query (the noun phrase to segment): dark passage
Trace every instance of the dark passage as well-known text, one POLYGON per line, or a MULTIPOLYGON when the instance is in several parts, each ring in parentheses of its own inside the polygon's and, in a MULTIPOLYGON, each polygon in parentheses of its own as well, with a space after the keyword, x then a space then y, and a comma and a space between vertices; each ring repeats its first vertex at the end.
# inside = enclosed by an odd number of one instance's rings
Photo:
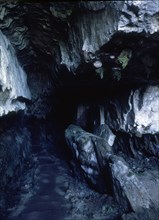
MULTIPOLYGON (((16 130, 19 129, 25 125, 30 132, 31 149, 29 158, 23 163, 27 165, 23 171, 23 175, 19 180, 18 190, 14 196, 12 188, 10 192, 10 197, 7 202, 6 209, 9 204, 9 208, 6 211, 2 213, 2 218, 9 220, 45 220, 45 219, 49 220, 78 219, 83 218, 87 219, 92 218, 94 214, 101 219, 105 219, 105 210, 108 211, 107 219, 117 219, 121 214, 117 205, 111 196, 99 194, 99 193, 89 188, 88 183, 84 180, 84 176, 80 170, 72 170, 76 166, 71 162, 72 158, 72 152, 68 147, 64 138, 64 130, 66 127, 68 122, 61 120, 60 114, 59 110, 55 115, 57 117, 49 117, 44 120, 38 120, 35 118, 26 117, 22 112, 16 115, 11 115, 12 123, 9 116, 4 120, 3 125, 6 128, 14 124, 16 130), (8 124, 6 120, 11 121, 8 124), (78 172, 80 176, 76 176, 78 172)), ((15 186, 14 180, 11 186, 15 186)))
POLYGON ((157 0, 149 1, 87 1, 65 2, 52 1, 42 2, 15 0, 6 2, 0 1, 0 220, 139 220, 158 220, 159 212, 159 104, 159 26, 159 4, 157 0))

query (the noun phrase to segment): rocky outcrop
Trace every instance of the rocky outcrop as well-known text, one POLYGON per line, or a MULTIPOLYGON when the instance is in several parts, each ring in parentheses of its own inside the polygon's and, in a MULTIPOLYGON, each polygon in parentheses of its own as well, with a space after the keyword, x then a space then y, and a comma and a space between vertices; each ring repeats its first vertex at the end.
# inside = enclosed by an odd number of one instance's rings
POLYGON ((119 11, 122 7, 123 3, 122 2, 114 3, 110 4, 110 2, 104 2, 100 3, 94 2, 87 3, 79 3, 80 5, 79 13, 72 13, 72 20, 69 25, 69 34, 68 38, 70 43, 68 44, 66 40, 64 44, 59 46, 62 52, 62 61, 67 67, 69 69, 71 68, 74 72, 81 62, 81 59, 85 59, 86 62, 90 62, 95 56, 95 52, 103 45, 109 41, 111 37, 117 30, 118 22, 120 15, 119 11), (100 13, 97 12, 100 11, 100 13))
POLYGON ((113 146, 114 142, 116 137, 111 130, 108 125, 104 124, 101 124, 94 132, 94 134, 104 139, 106 140, 104 141, 107 141, 110 146, 113 146))
POLYGON ((71 148, 73 152, 74 156, 77 160, 83 172, 86 177, 92 184, 95 188, 102 192, 108 186, 104 186, 103 180, 103 175, 105 175, 102 170, 102 167, 104 163, 103 159, 113 152, 112 148, 111 147, 106 140, 103 139, 97 136, 90 133, 86 132, 82 129, 79 127, 74 125, 70 125, 65 132, 66 141, 71 148))
MULTIPOLYGON (((133 1, 113 1, 111 2, 109 1, 97 3, 98 2, 79 3, 79 7, 85 11, 80 10, 80 13, 76 14, 76 20, 74 26, 74 20, 69 25, 70 29, 68 38, 70 43, 65 42, 64 44, 60 43, 60 47, 62 54, 62 63, 66 64, 69 69, 75 70, 81 62, 81 59, 83 56, 86 62, 93 62, 93 60, 100 59, 96 56, 96 52, 104 45, 109 41, 114 34, 121 31, 125 33, 140 33, 145 32, 149 34, 155 33, 159 30, 158 23, 158 14, 159 8, 157 0, 152 2, 142 1, 133 1), (148 9, 151 7, 151 10, 148 9)), ((74 11, 72 11, 72 17, 74 18, 74 11)))
POLYGON ((73 3, 63 2, 49 2, 45 4, 39 3, 27 3, 9 2, 0 4, 0 28, 10 41, 16 51, 19 61, 27 73, 28 77, 28 81, 33 101, 29 109, 28 113, 43 118, 50 112, 50 106, 45 99, 49 99, 53 92, 58 88, 70 89, 70 78, 77 87, 79 89, 90 86, 92 90, 90 94, 94 91, 98 91, 102 89, 101 93, 105 93, 105 88, 109 87, 113 88, 115 83, 119 84, 123 81, 127 83, 137 79, 149 82, 153 80, 154 83, 158 78, 157 73, 158 65, 157 56, 159 38, 158 37, 158 4, 157 0, 152 2, 142 1, 133 1, 123 1, 77 2, 73 3), (84 82, 78 79, 82 76, 84 82), (149 6, 151 3, 151 11, 149 6))
POLYGON ((29 88, 28 88, 26 75, 24 71, 19 64, 15 54, 15 52, 13 48, 7 38, 0 31, 0 116, 8 114, 8 112, 22 110, 26 109, 25 108, 25 101, 21 102, 20 100, 31 99, 30 92, 29 88))
POLYGON ((158 102, 159 98, 159 89, 158 85, 154 86, 149 86, 145 85, 142 87, 137 89, 119 90, 115 94, 108 96, 110 97, 105 97, 105 102, 102 106, 97 104, 93 106, 88 104, 80 104, 77 109, 77 113, 75 123, 92 132, 94 132, 103 138, 107 138, 108 142, 113 144, 115 140, 114 149, 121 150, 127 154, 132 155, 136 157, 139 151, 146 153, 149 155, 159 156, 159 140, 158 142, 159 134, 158 114, 159 104, 158 102), (110 127, 113 132, 113 134, 105 124, 105 123, 110 127), (110 141, 107 136, 107 132, 110 139, 110 141), (116 139, 115 139, 114 134, 116 135, 116 139))
MULTIPOLYGON (((110 167, 112 175, 113 182, 114 194, 120 205, 121 204, 125 209, 125 211, 128 210, 129 206, 130 205, 133 211, 137 213, 148 212, 152 213, 156 211, 156 214, 159 208, 158 203, 159 192, 158 188, 158 184, 159 178, 158 179, 157 168, 156 170, 146 171, 141 173, 133 172, 129 166, 124 160, 123 158, 115 156, 110 157, 110 167)), ((157 214, 156 217, 157 219, 157 214)))
MULTIPOLYGON (((159 14, 158 0, 150 1, 145 0, 141 1, 125 0, 127 1, 114 1, 62 2, 32 3, 6 2, 0 3, 0 28, 2 32, 0 40, 1 63, 0 70, 0 117, 11 111, 16 111, 25 108, 25 104, 32 96, 32 101, 27 103, 27 107, 24 118, 28 116, 35 141, 35 147, 38 142, 36 134, 40 131, 48 136, 45 129, 39 127, 32 117, 41 118, 48 120, 52 119, 55 112, 58 117, 56 119, 57 125, 63 129, 69 124, 74 123, 91 132, 89 133, 76 126, 71 125, 66 131, 66 139, 74 155, 76 165, 95 189, 101 192, 111 193, 121 205, 126 212, 134 212, 122 218, 138 218, 144 212, 152 220, 151 212, 152 208, 156 211, 157 207, 157 188, 158 178, 156 174, 159 152, 158 102, 159 96, 158 78, 159 60, 159 28, 158 24, 159 14), (22 66, 27 74, 27 80, 25 74, 20 65, 22 66), (61 121, 66 118, 66 122, 61 121), (35 122, 35 132, 33 126, 35 122), (29 89, 26 82, 28 81, 29 89)), ((0 133, 5 128, 0 124, 0 133)), ((58 136, 54 134, 55 140, 58 136)))
POLYGON ((112 193, 120 205, 122 209, 126 212, 132 211, 138 215, 144 212, 144 216, 149 217, 149 219, 157 219, 159 209, 158 202, 159 193, 158 186, 159 179, 158 174, 158 167, 152 163, 153 160, 149 162, 149 168, 144 168, 141 162, 145 160, 145 158, 140 158, 140 163, 136 161, 129 160, 127 157, 123 158, 123 156, 116 156, 108 145, 104 139, 98 137, 92 134, 88 133, 76 126, 71 125, 67 129, 65 135, 68 144, 71 148, 75 155, 75 159, 79 161, 81 167, 84 172, 85 176, 98 186, 98 191, 102 187, 106 187, 108 193, 112 193), (103 179, 103 183, 101 184, 101 179, 103 179))
POLYGON ((3 31, 10 39, 12 44, 18 50, 18 56, 23 64, 25 60, 25 67, 33 67, 32 65, 38 64, 38 59, 40 60, 42 56, 43 62, 40 66, 39 71, 46 69, 50 72, 54 71, 53 75, 57 73, 56 68, 50 66, 53 60, 57 62, 58 65, 65 64, 69 70, 75 71, 83 59, 91 63, 94 59, 98 61, 97 51, 111 39, 114 34, 118 32, 129 33, 138 33, 145 32, 148 34, 153 34, 158 32, 158 13, 159 9, 157 0, 152 2, 142 1, 129 1, 118 1, 82 2, 77 2, 73 3, 63 2, 58 3, 54 2, 46 3, 44 8, 42 3, 25 3, 19 4, 16 2, 1 3, 0 8, 1 13, 0 22, 0 26, 3 31), (59 35, 62 29, 64 35, 59 35), (42 11, 43 13, 43 17, 40 16, 42 11))
POLYGON ((159 17, 158 11, 159 13, 159 8, 158 1, 156 0, 152 1, 154 2, 148 1, 135 1, 127 0, 129 1, 125 1, 125 3, 122 9, 122 14, 118 25, 118 29, 119 31, 123 31, 127 33, 133 32, 140 33, 144 31, 144 32, 152 34, 158 31, 159 31, 158 21, 159 17))
POLYGON ((158 104, 159 96, 159 86, 149 86, 141 89, 138 89, 130 92, 129 97, 118 96, 118 98, 111 101, 106 108, 108 109, 105 116, 105 122, 114 130, 120 134, 120 138, 118 134, 118 141, 119 145, 119 149, 125 150, 122 147, 124 141, 128 140, 127 145, 130 151, 135 157, 135 151, 140 150, 143 152, 147 152, 147 154, 153 155, 158 157, 159 153, 158 133, 159 133, 158 115, 159 103, 158 104), (124 137, 124 133, 128 135, 124 137))
POLYGON ((159 102, 158 104, 159 96, 159 87, 157 86, 146 86, 148 87, 138 89, 131 92, 127 100, 124 100, 125 104, 124 108, 121 102, 116 100, 109 105, 111 106, 109 109, 112 107, 111 111, 108 111, 107 114, 106 119, 106 123, 108 120, 110 125, 111 124, 116 130, 120 130, 141 136, 144 134, 155 134, 159 132, 158 116, 159 102), (115 115, 116 113, 116 119, 118 120, 114 120, 114 114, 113 117, 112 123, 111 123, 112 111, 115 115))

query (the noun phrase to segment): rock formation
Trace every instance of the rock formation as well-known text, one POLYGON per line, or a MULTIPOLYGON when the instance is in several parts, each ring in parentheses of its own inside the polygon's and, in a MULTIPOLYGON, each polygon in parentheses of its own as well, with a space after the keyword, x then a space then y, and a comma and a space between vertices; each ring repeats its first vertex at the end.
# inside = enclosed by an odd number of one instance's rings
MULTIPOLYGON (((138 214, 146 212, 146 216, 149 216, 150 219, 157 219, 158 214, 158 199, 159 195, 158 186, 159 179, 158 172, 158 166, 154 166, 149 160, 149 167, 143 169, 143 165, 136 161, 132 167, 132 161, 126 158, 127 162, 122 158, 124 156, 115 156, 113 150, 105 140, 97 136, 91 134, 84 131, 80 128, 76 126, 70 125, 66 131, 65 136, 68 143, 74 153, 75 157, 74 158, 79 162, 82 169, 87 178, 91 181, 98 191, 102 191, 102 189, 107 189, 107 193, 112 193, 121 206, 124 210, 126 212, 134 211, 138 214)), ((140 158, 140 163, 146 159, 144 158, 140 158)))
POLYGON ((26 75, 24 71, 21 67, 16 58, 14 49, 13 48, 7 38, 0 31, 0 73, 1 71, 0 78, 0 116, 5 115, 12 111, 17 111, 21 109, 24 110, 25 108, 25 102, 22 102, 18 100, 20 98, 24 100, 27 99, 31 100, 30 91, 27 84, 27 82, 26 75))
MULTIPOLYGON (((124 219, 144 219, 156 220, 159 212, 158 198, 159 194, 158 188, 159 150, 159 84, 158 72, 159 66, 159 5, 157 0, 151 1, 147 0, 137 1, 130 0, 120 1, 103 1, 51 2, 25 2, 19 0, 15 1, 0 2, 0 148, 0 156, 2 180, 0 184, 0 214, 3 209, 8 210, 11 206, 6 201, 10 201, 4 192, 9 189, 14 195, 14 185, 20 190, 20 176, 29 169, 31 162, 31 152, 36 153, 42 149, 42 152, 55 152, 61 156, 67 158, 73 173, 82 181, 86 181, 88 185, 98 192, 108 194, 114 198, 120 207, 120 212, 112 215, 124 219), (64 131, 67 143, 65 146, 64 131), (14 141, 13 148, 9 145, 14 141), (19 182, 15 184, 15 177, 19 182)), ((96 219, 90 212, 89 218, 96 219)), ((109 219, 109 208, 106 213, 109 219)), ((80 217, 80 219, 88 218, 88 216, 80 217)))
POLYGON ((102 172, 104 161, 103 161, 105 157, 113 152, 113 151, 107 141, 97 136, 90 133, 87 133, 79 127, 74 125, 70 125, 68 129, 66 130, 65 135, 67 141, 73 152, 74 152, 75 158, 77 158, 80 165, 88 180, 90 180, 92 184, 99 191, 104 191, 107 186, 103 185, 108 183, 104 182, 104 176, 103 178, 104 172, 102 172))

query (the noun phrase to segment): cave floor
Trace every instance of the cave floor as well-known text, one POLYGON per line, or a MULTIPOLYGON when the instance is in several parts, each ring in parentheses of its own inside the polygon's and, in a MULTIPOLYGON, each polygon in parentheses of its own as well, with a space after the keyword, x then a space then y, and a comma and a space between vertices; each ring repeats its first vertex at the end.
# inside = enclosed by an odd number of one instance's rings
POLYGON ((66 161, 60 159, 44 150, 34 155, 34 159, 35 163, 33 179, 34 190, 25 185, 26 189, 21 195, 20 202, 16 206, 12 208, 9 216, 6 220, 80 220, 82 219, 87 220, 91 219, 98 220, 113 220, 118 219, 121 214, 117 205, 113 200, 111 196, 105 195, 100 194, 90 189, 86 184, 81 182, 73 177, 72 173, 66 161))
POLYGON ((28 201, 22 202, 20 206, 14 213, 13 211, 13 215, 18 215, 16 216, 11 216, 9 219, 21 220, 19 219, 27 220, 33 220, 38 219, 43 220, 43 219, 47 220, 56 219, 64 219, 64 218, 66 214, 66 208, 67 204, 65 199, 64 197, 66 189, 67 191, 68 186, 68 182, 66 177, 67 173, 60 173, 63 171, 61 166, 54 160, 53 156, 47 154, 47 152, 42 152, 41 154, 37 155, 36 154, 35 160, 37 160, 35 173, 35 177, 34 181, 36 185, 36 193, 28 199, 28 201), (20 211, 21 209, 21 213, 17 213, 20 211))

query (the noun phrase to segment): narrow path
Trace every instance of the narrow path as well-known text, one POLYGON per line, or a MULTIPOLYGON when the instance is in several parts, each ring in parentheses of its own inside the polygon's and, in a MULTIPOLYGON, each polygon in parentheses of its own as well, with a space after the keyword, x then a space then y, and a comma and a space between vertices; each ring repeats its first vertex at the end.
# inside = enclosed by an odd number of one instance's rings
MULTIPOLYGON (((85 183, 81 182, 75 178, 73 178, 70 170, 67 163, 63 160, 51 154, 44 150, 34 155, 35 159, 36 168, 34 173, 34 181, 33 179, 34 186, 32 186, 27 190, 27 193, 22 193, 20 202, 11 210, 10 215, 6 220, 119 220, 121 215, 120 211, 120 207, 116 204, 111 196, 105 195, 100 194, 90 189, 85 183)), ((33 178, 27 177, 30 182, 33 178)), ((26 186, 27 189, 27 183, 26 186)))
POLYGON ((37 163, 37 168, 35 174, 36 194, 29 198, 28 201, 23 203, 19 205, 18 210, 16 210, 10 215, 9 220, 63 220, 66 215, 67 205, 65 197, 65 193, 68 188, 68 183, 67 179, 68 173, 67 167, 64 161, 59 160, 53 156, 48 154, 47 152, 42 152, 36 155, 37 163))

